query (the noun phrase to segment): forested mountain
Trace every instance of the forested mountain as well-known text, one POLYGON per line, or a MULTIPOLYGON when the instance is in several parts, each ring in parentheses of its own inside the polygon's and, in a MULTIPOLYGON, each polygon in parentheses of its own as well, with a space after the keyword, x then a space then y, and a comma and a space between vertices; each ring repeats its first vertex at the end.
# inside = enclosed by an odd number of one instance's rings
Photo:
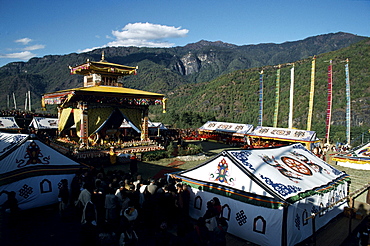
MULTIPOLYGON (((263 126, 273 126, 276 92, 277 65, 273 66, 265 66, 256 68, 239 70, 220 76, 212 81, 189 85, 184 85, 168 93, 168 113, 162 114, 155 107, 151 112, 157 117, 151 117, 167 123, 176 122, 181 128, 194 126, 211 119, 220 121, 246 123, 256 125, 258 124, 259 110, 259 97, 260 73, 263 69, 263 126)), ((322 54, 316 56, 315 82, 313 116, 311 129, 317 132, 320 138, 325 137, 325 129, 328 89, 328 71, 329 61, 332 60, 333 68, 332 112, 331 129, 332 141, 342 141, 346 140, 346 82, 345 69, 346 59, 349 58, 349 67, 351 110, 352 137, 357 137, 363 132, 367 132, 370 126, 370 37, 351 46, 339 50, 322 54)), ((293 127, 300 129, 307 129, 307 122, 311 81, 312 57, 294 62, 295 74, 293 117, 293 127)), ((280 77, 280 92, 278 122, 278 127, 288 127, 291 73, 292 63, 282 63, 280 77)))
MULTIPOLYGON (((212 119, 247 123, 256 125, 258 113, 258 78, 260 70, 264 69, 264 125, 272 125, 275 96, 275 65, 295 62, 296 71, 295 106, 294 119, 296 128, 305 128, 309 90, 311 57, 317 55, 317 80, 313 126, 324 127, 326 110, 326 72, 327 60, 334 59, 334 97, 333 105, 335 112, 333 125, 343 125, 345 121, 345 87, 335 83, 336 81, 344 83, 344 70, 342 61, 349 57, 352 88, 353 109, 355 113, 353 125, 369 125, 364 114, 365 105, 370 105, 364 101, 369 98, 369 90, 357 84, 369 83, 369 73, 368 68, 369 60, 368 38, 341 32, 310 37, 303 40, 278 44, 264 44, 239 46, 222 42, 201 41, 181 47, 162 48, 111 47, 78 54, 74 53, 66 55, 50 55, 40 58, 33 58, 26 62, 18 62, 10 63, 0 68, 0 109, 7 108, 7 98, 14 93, 18 102, 18 108, 22 108, 27 90, 31 92, 32 107, 39 111, 42 94, 82 86, 83 76, 70 75, 68 66, 73 66, 83 63, 87 60, 99 61, 103 50, 107 61, 114 63, 139 67, 137 75, 125 77, 124 82, 125 87, 145 90, 165 94, 169 99, 169 110, 167 114, 159 114, 159 108, 153 107, 151 117, 177 127, 198 127, 205 121, 212 119)), ((289 66, 284 64, 281 71, 281 111, 279 115, 279 127, 287 127, 287 122, 289 66)), ((10 107, 14 107, 11 99, 10 107)))

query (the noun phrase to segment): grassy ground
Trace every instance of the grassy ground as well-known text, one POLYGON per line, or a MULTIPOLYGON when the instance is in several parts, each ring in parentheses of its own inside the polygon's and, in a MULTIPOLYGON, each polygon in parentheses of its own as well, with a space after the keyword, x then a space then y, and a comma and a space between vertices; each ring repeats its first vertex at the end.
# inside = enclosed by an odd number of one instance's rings
MULTIPOLYGON (((172 157, 174 158, 169 158, 161 159, 157 161, 146 161, 138 162, 138 170, 139 174, 142 174, 144 178, 149 178, 153 177, 157 174, 163 170, 175 172, 183 170, 186 170, 204 162, 206 160, 184 161, 183 159, 176 157, 172 157), (185 162, 178 166, 174 165, 176 166, 170 165, 175 162, 185 162)), ((203 153, 209 158, 210 158, 225 150, 230 149, 235 149, 235 147, 231 147, 227 145, 219 143, 212 142, 196 141, 192 141, 191 144, 201 144, 203 149, 203 153)), ((124 172, 129 172, 129 163, 125 163, 121 164, 118 164, 105 167, 105 170, 116 170, 118 169, 126 171, 124 172)))

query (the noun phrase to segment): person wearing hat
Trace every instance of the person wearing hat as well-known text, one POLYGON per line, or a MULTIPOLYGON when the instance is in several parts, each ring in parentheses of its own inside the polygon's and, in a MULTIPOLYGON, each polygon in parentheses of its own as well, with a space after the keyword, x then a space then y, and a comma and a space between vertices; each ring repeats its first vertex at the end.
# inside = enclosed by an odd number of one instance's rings
POLYGON ((129 222, 133 222, 137 219, 138 215, 138 211, 136 210, 134 206, 130 206, 124 211, 124 215, 129 222))

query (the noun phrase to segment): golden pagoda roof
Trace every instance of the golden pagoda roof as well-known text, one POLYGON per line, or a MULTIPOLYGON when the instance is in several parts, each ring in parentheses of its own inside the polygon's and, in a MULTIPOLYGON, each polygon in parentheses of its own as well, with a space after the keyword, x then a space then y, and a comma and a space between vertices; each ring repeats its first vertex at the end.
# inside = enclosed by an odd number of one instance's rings
POLYGON ((165 96, 162 94, 156 93, 140 90, 122 87, 104 86, 93 86, 89 87, 85 87, 75 88, 48 93, 44 94, 44 98, 51 98, 65 96, 69 94, 79 95, 98 94, 103 94, 113 96, 131 97, 152 98, 161 99, 165 96))
POLYGON ((158 105, 163 104, 167 100, 163 94, 156 93, 145 91, 121 87, 103 86, 92 86, 90 87, 84 87, 76 88, 65 90, 58 91, 50 93, 44 94, 42 98, 42 107, 44 108, 46 104, 51 105, 61 105, 62 108, 70 103, 78 101, 106 103, 110 103, 114 102, 119 104, 140 105, 158 105))
POLYGON ((90 61, 89 60, 85 63, 81 64, 74 67, 69 67, 71 72, 69 73, 73 74, 77 74, 86 75, 92 73, 108 74, 125 75, 135 75, 138 68, 139 67, 132 67, 113 63, 107 62, 104 60, 98 62, 90 61))

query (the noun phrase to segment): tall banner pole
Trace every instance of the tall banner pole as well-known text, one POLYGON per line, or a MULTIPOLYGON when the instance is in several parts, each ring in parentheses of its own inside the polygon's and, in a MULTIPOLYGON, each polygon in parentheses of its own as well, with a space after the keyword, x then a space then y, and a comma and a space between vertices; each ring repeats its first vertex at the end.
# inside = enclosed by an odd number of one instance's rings
POLYGON ((349 145, 350 143, 351 123, 351 108, 350 93, 350 89, 349 70, 349 60, 347 57, 345 66, 346 84, 346 97, 347 101, 346 114, 346 123, 347 127, 346 128, 347 144, 349 145))
POLYGON ((289 113, 288 128, 293 128, 293 110, 294 92, 294 64, 293 62, 293 66, 290 71, 291 73, 291 77, 290 92, 290 96, 289 113))
POLYGON ((31 95, 30 91, 28 91, 28 95, 29 99, 28 98, 29 106, 28 108, 30 112, 32 110, 31 107, 31 95))
POLYGON ((28 101, 27 103, 28 99, 28 92, 26 92, 25 95, 25 106, 24 110, 27 111, 28 101))
POLYGON ((14 109, 17 109, 17 107, 15 95, 13 91, 13 97, 14 105, 14 109))
POLYGON ((280 75, 281 65, 279 65, 277 70, 276 77, 276 94, 275 103, 274 118, 273 127, 277 127, 278 117, 279 106, 280 90, 280 75))
POLYGON ((328 68, 328 91, 327 108, 326 127, 326 139, 328 144, 329 144, 330 128, 331 117, 332 105, 332 78, 333 80, 332 73, 332 60, 330 60, 330 64, 328 68))
POLYGON ((259 97, 259 118, 258 125, 261 126, 262 126, 263 116, 263 69, 260 73, 260 80, 259 78, 260 85, 259 92, 260 90, 259 97))
POLYGON ((307 123, 307 131, 311 131, 312 121, 313 107, 314 97, 315 79, 315 75, 316 57, 314 56, 312 61, 311 74, 311 82, 309 98, 309 107, 307 123))

